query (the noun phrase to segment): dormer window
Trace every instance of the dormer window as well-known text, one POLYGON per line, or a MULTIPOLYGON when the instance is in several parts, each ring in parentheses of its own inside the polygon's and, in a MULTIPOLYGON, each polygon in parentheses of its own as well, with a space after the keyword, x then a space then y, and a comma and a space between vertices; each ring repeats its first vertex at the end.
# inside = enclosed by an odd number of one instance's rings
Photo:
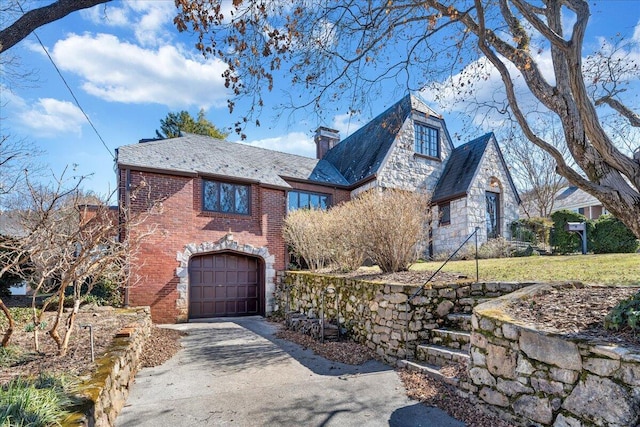
POLYGON ((422 155, 435 158, 439 158, 440 153, 439 150, 439 134, 438 129, 416 122, 414 122, 415 138, 415 152, 422 155))

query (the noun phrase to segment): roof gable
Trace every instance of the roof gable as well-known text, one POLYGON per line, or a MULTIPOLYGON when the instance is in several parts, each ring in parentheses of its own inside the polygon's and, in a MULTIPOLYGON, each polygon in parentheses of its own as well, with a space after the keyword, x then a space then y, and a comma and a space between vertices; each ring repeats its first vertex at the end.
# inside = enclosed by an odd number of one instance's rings
POLYGON ((432 198, 434 202, 465 196, 470 187, 484 153, 489 142, 493 136, 493 133, 488 133, 482 136, 455 148, 449 157, 446 167, 437 185, 432 198))
POLYGON ((180 173, 214 175, 259 182, 264 184, 288 188, 291 187, 282 177, 339 185, 348 185, 343 176, 328 162, 256 147, 244 144, 229 142, 194 134, 185 134, 182 137, 123 146, 118 149, 118 165, 124 166, 156 169, 180 173))

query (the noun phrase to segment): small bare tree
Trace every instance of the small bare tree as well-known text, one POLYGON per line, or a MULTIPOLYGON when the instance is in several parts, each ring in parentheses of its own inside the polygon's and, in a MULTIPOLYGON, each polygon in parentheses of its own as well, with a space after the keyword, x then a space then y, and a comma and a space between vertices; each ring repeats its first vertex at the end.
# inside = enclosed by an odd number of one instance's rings
MULTIPOLYGON (((66 181, 61 177, 53 187, 38 187, 28 182, 27 207, 21 210, 21 226, 25 234, 14 243, 16 253, 21 253, 28 259, 28 263, 14 266, 32 286, 34 292, 32 302, 34 326, 41 324, 43 312, 49 304, 57 304, 56 316, 47 334, 55 341, 61 356, 66 354, 80 305, 98 281, 107 278, 123 286, 129 281, 127 264, 137 255, 140 240, 156 229, 153 225, 137 227, 147 218, 141 214, 133 217, 127 212, 110 208, 105 200, 93 195, 87 196, 79 190, 77 183, 65 191, 66 181), (42 311, 36 310, 36 296, 54 291, 54 297, 46 301, 42 311), (133 238, 127 233, 121 233, 121 226, 136 227, 140 230, 133 238), (65 303, 67 299, 71 300, 71 309, 65 317, 65 303), (64 323, 65 329, 61 336, 60 328, 64 323), (120 239, 120 234, 126 234, 127 238, 120 239), (124 219, 124 226, 119 222, 124 219)), ((38 328, 34 327, 34 346, 38 349, 38 328)))

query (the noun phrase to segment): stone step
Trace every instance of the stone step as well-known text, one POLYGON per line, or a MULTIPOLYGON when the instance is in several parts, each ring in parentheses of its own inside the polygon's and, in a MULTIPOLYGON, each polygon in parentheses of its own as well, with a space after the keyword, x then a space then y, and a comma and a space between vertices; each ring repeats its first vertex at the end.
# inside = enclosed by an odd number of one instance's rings
POLYGON ((431 337, 430 342, 431 344, 458 350, 469 351, 470 344, 470 333, 465 331, 442 329, 431 330, 431 337))
POLYGON ((452 313, 446 316, 447 321, 446 322, 449 327, 453 329, 470 332, 472 330, 471 315, 470 313, 452 313))
POLYGON ((419 344, 416 349, 416 360, 419 362, 425 362, 432 365, 443 366, 454 363, 463 363, 468 364, 470 357, 468 351, 452 349, 435 345, 425 344, 419 344))
POLYGON ((457 387, 460 380, 457 378, 444 375, 437 366, 427 364, 413 361, 405 360, 400 360, 397 362, 397 366, 402 369, 406 369, 410 371, 423 373, 428 376, 437 380, 442 381, 455 387, 457 387))

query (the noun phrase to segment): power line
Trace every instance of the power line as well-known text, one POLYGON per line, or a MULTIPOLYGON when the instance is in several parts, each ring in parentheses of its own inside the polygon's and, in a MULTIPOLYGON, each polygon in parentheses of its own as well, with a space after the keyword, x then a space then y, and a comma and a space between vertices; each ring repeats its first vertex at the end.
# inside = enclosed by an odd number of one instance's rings
MULTIPOLYGON (((79 102, 73 91, 69 85, 51 56, 41 40, 35 31, 32 31, 34 35, 47 56, 70 93, 77 106, 83 114, 86 119, 106 150, 115 161, 115 156, 102 137, 79 102)), ((18 2, 18 5, 23 14, 25 13, 21 5, 18 2)))

